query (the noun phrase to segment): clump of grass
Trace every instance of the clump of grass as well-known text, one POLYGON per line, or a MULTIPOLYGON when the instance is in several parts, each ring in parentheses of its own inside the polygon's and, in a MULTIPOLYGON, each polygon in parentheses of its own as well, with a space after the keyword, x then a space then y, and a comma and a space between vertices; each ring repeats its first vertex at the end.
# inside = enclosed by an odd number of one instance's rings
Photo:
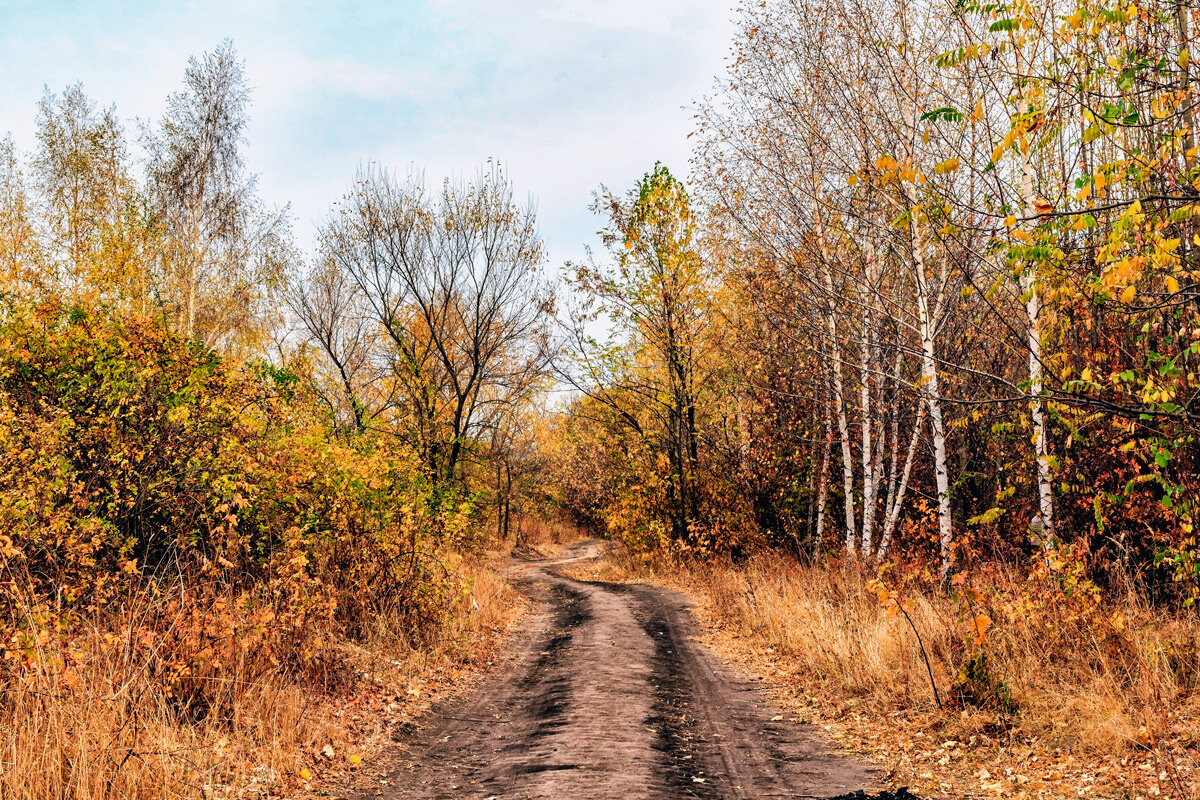
POLYGON ((253 651, 219 666, 204 678, 204 706, 182 702, 180 682, 167 677, 168 666, 159 655, 174 631, 143 628, 147 615, 163 619, 157 608, 142 608, 140 614, 111 614, 92 618, 69 641, 43 645, 33 653, 37 664, 9 677, 0 704, 0 797, 39 800, 46 798, 170 798, 220 796, 231 787, 277 784, 298 771, 302 742, 316 736, 305 716, 305 694, 297 678, 280 669, 259 669, 253 651))

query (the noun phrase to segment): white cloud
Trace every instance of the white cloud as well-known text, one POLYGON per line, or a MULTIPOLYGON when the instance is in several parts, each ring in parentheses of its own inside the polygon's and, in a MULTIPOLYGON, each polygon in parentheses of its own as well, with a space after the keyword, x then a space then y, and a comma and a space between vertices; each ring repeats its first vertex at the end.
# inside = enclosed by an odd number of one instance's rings
POLYGON ((0 130, 13 129, 20 145, 31 148, 34 107, 45 83, 55 90, 79 78, 100 103, 116 102, 123 116, 158 117, 165 95, 179 86, 186 59, 231 37, 247 63, 249 81, 255 89, 249 158, 269 202, 293 201, 302 240, 309 240, 311 226, 352 179, 355 165, 370 158, 402 169, 418 164, 434 182, 448 172, 471 172, 489 156, 505 162, 520 191, 535 195, 553 259, 579 256, 583 241, 600 223, 586 209, 591 191, 601 183, 623 190, 660 158, 679 174, 686 175, 691 112, 685 107, 710 88, 728 50, 733 0, 594 0, 587 2, 560 0, 411 0, 395 3, 218 0, 214 2, 143 3, 141 8, 117 11, 99 1, 82 13, 78 4, 51 1, 0 14, 0 130))
POLYGON ((316 59, 294 52, 281 51, 259 54, 245 53, 248 73, 259 96, 281 105, 302 102, 315 94, 326 93, 356 97, 365 101, 401 97, 423 102, 433 102, 458 87, 453 75, 422 65, 412 65, 402 68, 372 65, 344 57, 316 59))
POLYGON ((604 28, 624 28, 649 31, 659 35, 680 35, 688 29, 702 29, 711 22, 711 16, 718 5, 675 1, 647 2, 643 0, 596 0, 582 4, 576 0, 557 0, 538 13, 545 19, 584 24, 604 28))

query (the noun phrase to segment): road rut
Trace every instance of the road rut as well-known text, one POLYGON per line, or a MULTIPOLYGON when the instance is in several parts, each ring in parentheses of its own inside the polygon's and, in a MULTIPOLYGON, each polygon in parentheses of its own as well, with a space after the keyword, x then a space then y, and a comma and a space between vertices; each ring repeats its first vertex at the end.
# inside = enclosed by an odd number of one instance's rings
POLYGON ((713 654, 694 640, 694 623, 682 596, 651 586, 576 581, 556 573, 554 567, 592 555, 595 545, 581 542, 556 562, 532 562, 518 569, 515 582, 536 604, 528 638, 516 649, 507 665, 476 694, 449 705, 431 718, 429 728, 400 743, 394 770, 382 795, 397 800, 428 800, 447 798, 565 798, 570 800, 656 798, 780 798, 833 797, 876 785, 877 773, 861 762, 832 754, 812 730, 782 718, 755 687, 728 674, 713 654))

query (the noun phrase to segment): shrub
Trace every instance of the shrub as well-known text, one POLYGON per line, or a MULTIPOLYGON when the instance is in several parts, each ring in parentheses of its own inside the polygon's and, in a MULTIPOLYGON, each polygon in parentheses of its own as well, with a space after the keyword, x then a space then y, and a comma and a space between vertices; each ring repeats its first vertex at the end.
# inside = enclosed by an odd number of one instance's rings
POLYGON ((182 714, 207 714, 219 678, 236 669, 240 680, 283 669, 305 680, 341 681, 334 643, 340 635, 360 639, 383 634, 418 643, 445 622, 446 608, 461 590, 440 566, 441 555, 462 536, 471 506, 459 496, 436 491, 424 481, 410 451, 367 437, 348 445, 328 434, 318 405, 285 368, 233 364, 151 321, 51 307, 9 314, 0 325, 0 531, 0 601, 5 681, 34 680, 68 688, 98 626, 121 633, 182 714))

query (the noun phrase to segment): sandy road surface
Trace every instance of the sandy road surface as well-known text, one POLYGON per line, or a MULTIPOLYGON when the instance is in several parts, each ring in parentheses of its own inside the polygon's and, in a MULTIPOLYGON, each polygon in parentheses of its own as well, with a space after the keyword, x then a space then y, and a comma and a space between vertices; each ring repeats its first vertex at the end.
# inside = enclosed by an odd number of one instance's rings
POLYGON ((442 708, 425 730, 400 743, 385 798, 564 798, 568 800, 659 798, 793 798, 837 796, 873 785, 875 775, 865 764, 832 754, 809 728, 778 717, 756 688, 727 674, 713 654, 692 639, 694 623, 681 596, 653 587, 581 582, 554 573, 554 567, 594 555, 594 543, 582 543, 569 549, 562 560, 529 563, 517 569, 516 582, 537 604, 526 637, 500 671, 478 693, 442 708))

